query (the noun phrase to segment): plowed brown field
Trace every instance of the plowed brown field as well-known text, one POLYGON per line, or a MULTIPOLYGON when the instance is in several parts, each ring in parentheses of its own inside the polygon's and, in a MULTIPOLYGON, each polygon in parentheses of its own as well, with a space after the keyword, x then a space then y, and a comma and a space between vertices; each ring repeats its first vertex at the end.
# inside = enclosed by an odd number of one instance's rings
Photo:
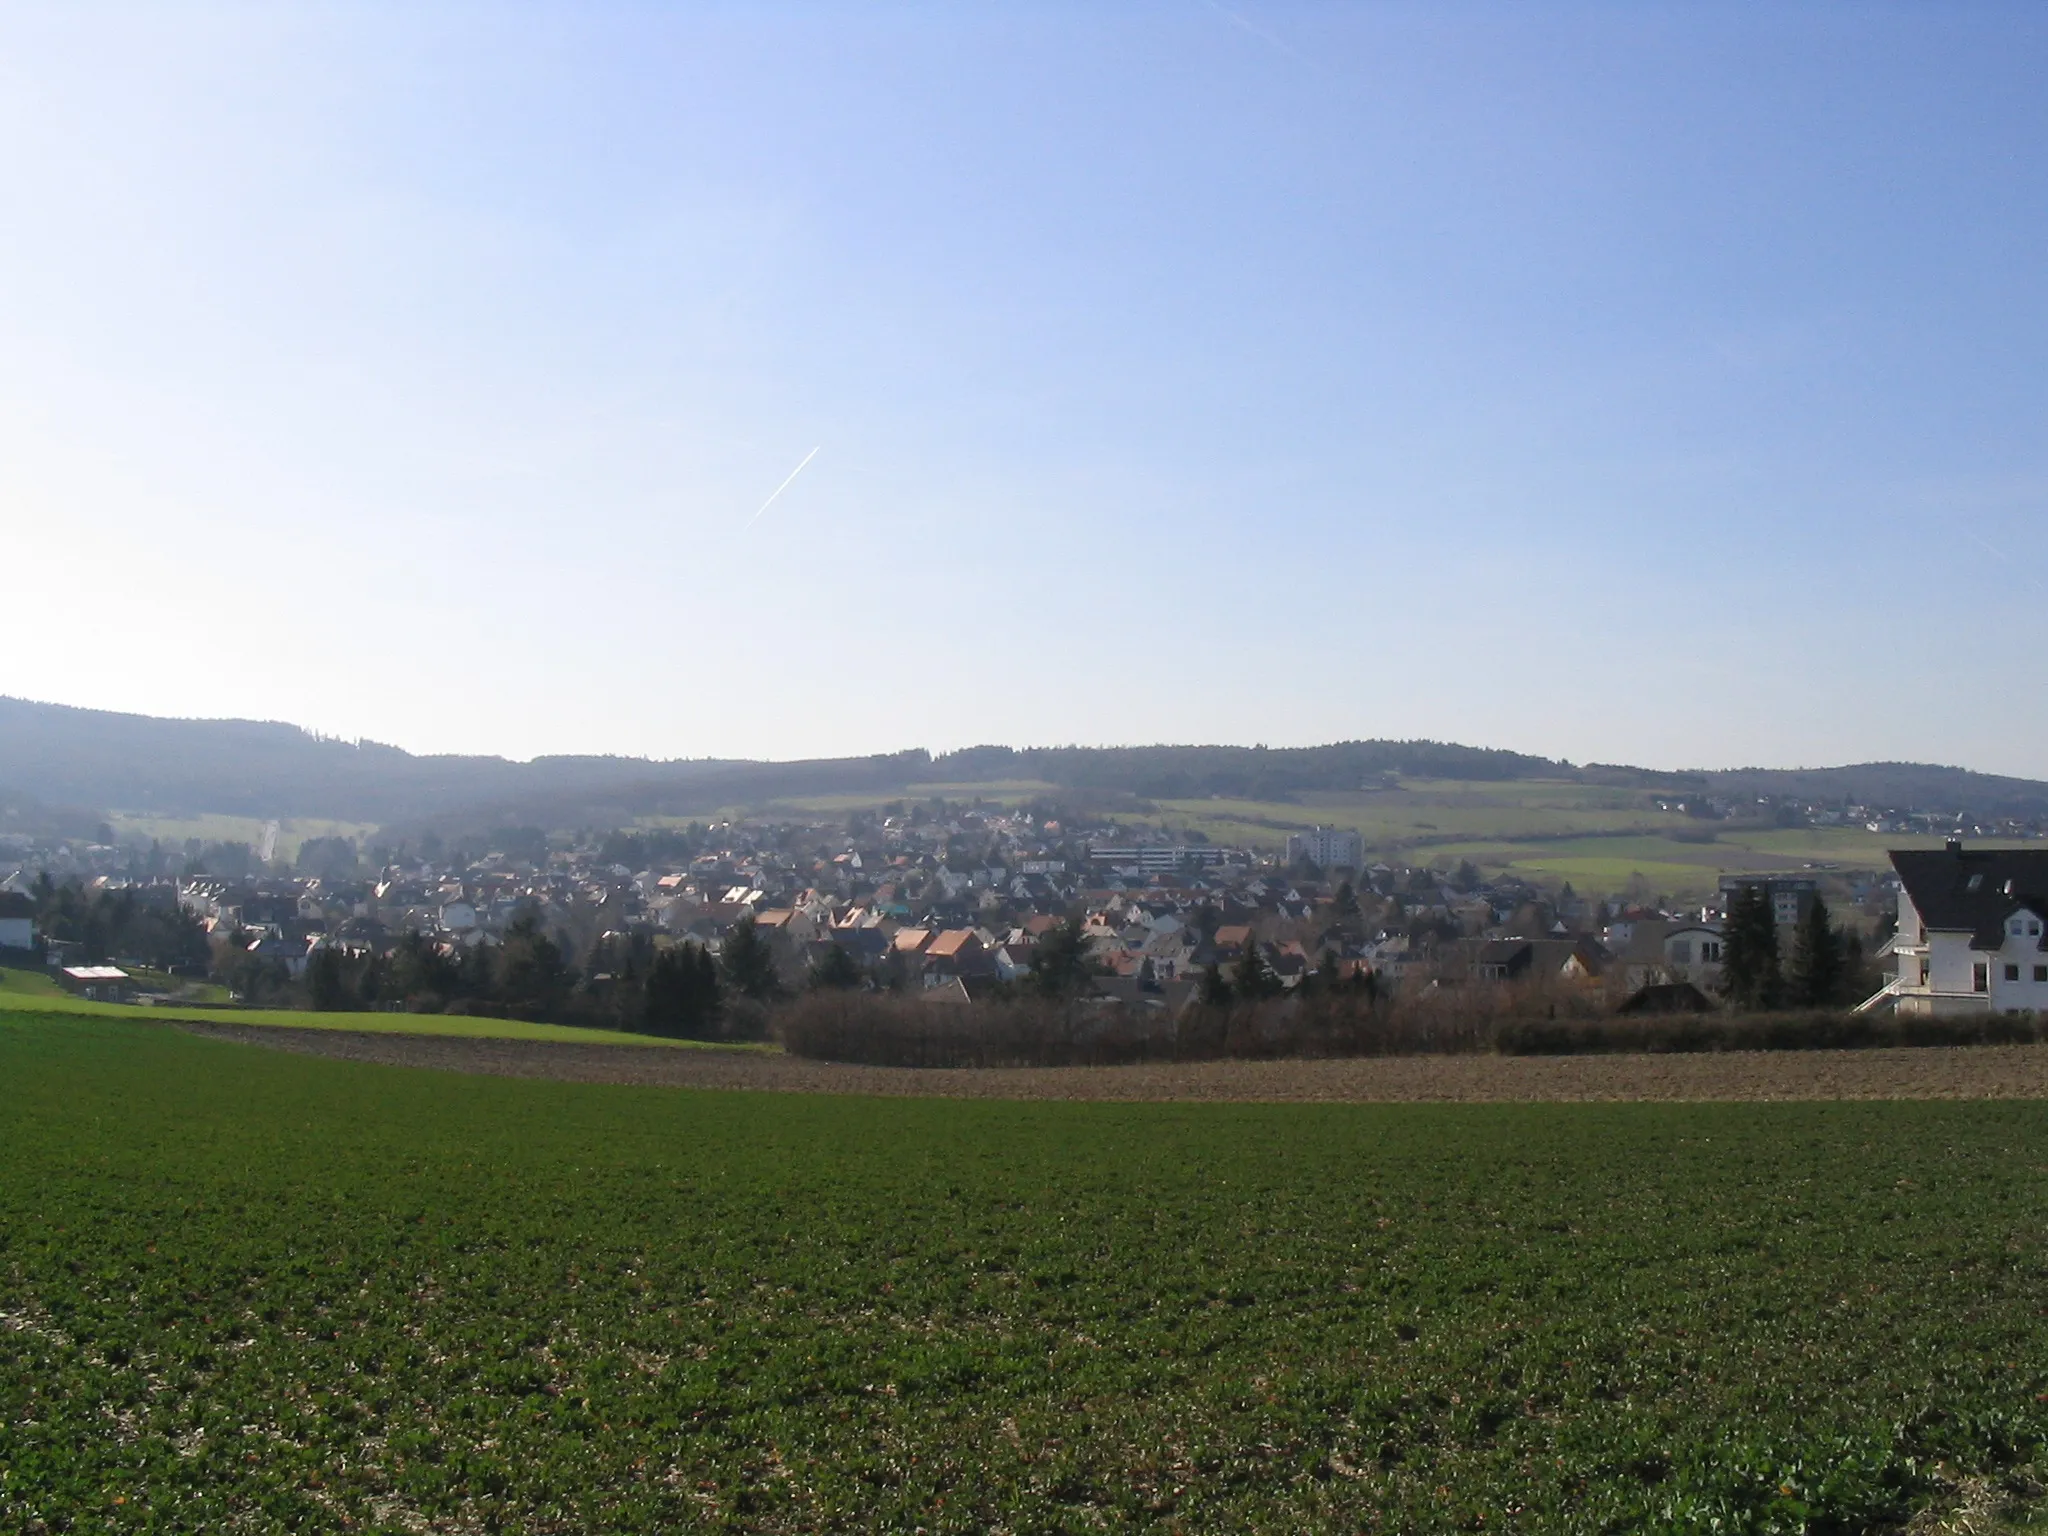
POLYGON ((1091 1068, 900 1069, 813 1062, 762 1050, 674 1049, 430 1037, 189 1022, 176 1026, 192 1033, 271 1048, 381 1064, 555 1080, 788 1092, 979 1098, 1129 1101, 1428 1102, 1716 1101, 2048 1098, 2048 1046, 1549 1057, 1421 1056, 1299 1061, 1219 1061, 1091 1068))

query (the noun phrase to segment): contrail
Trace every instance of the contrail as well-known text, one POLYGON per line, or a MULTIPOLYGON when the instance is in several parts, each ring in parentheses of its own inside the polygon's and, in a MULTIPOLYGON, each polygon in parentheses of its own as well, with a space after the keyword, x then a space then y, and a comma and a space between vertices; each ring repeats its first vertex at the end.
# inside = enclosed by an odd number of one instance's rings
MULTIPOLYGON (((1994 546, 1970 529, 1964 528, 1962 532, 1981 547, 2011 567, 2014 563, 2008 554, 1994 546)), ((2015 571, 2024 579, 2028 581, 2039 590, 2048 591, 2039 579, 2024 571, 2015 571)))
POLYGON ((1205 0, 1212 10, 1240 28, 1301 63, 1315 67, 1312 61, 1300 51, 1279 37, 1256 24, 1245 16, 1213 0, 1205 0))
POLYGON ((751 527, 768 508, 796 478, 821 449, 822 444, 811 450, 789 475, 770 495, 750 518, 743 525, 743 529, 751 527))

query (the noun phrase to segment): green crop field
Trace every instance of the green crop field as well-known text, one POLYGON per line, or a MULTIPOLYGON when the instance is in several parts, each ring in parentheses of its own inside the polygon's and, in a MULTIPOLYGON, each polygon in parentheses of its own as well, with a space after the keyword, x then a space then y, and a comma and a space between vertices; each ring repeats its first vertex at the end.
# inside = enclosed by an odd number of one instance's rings
POLYGON ((103 1018, 0 1017, 0 1530, 413 1530, 538 1531, 1868 1531, 1901 1521, 1969 1475, 2033 1463, 2048 1436, 2048 1106, 2022 1103, 1632 1106, 1083 1105, 694 1093, 411 1072, 252 1050, 103 1018))

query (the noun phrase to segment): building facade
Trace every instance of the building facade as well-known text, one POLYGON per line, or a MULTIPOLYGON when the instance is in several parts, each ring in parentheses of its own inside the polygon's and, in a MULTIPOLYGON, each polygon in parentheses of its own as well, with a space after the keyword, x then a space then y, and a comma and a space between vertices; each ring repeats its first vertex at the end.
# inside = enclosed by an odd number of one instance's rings
POLYGON ((1941 850, 1893 851, 1890 856, 1900 879, 1897 931, 1885 948, 1896 962, 1895 978, 1888 986, 1899 1012, 1934 1015, 2048 1010, 2048 850, 1968 850, 1954 838, 1941 850))
POLYGON ((1091 863, 1152 873, 1170 873, 1185 867, 1213 867, 1225 862, 1226 852, 1224 848, 1208 845, 1090 845, 1089 856, 1091 863))
POLYGON ((1302 833, 1290 834, 1286 846, 1287 863, 1292 864, 1305 860, 1323 869, 1344 868, 1357 869, 1363 866, 1363 838, 1357 831, 1319 826, 1302 833))
POLYGON ((1772 907, 1774 921, 1778 927, 1794 927, 1806 918, 1819 894, 1818 881, 1812 878, 1769 875, 1737 875, 1722 876, 1719 885, 1724 911, 1742 889, 1759 888, 1765 893, 1772 907))
POLYGON ((35 947, 35 903, 28 896, 12 891, 0 891, 0 949, 27 951, 35 947))

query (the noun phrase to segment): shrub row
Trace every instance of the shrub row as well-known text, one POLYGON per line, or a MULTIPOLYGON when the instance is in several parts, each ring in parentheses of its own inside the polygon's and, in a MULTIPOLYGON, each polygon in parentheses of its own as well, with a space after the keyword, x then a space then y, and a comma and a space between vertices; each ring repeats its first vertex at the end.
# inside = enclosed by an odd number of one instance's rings
POLYGON ((1515 1055, 1864 1049, 1886 1047, 2037 1043, 2048 1039, 2039 1017, 1997 1015, 1936 1019, 1830 1011, 1615 1017, 1586 996, 1392 1004, 1342 996, 1194 1008, 1177 1019, 1152 1011, 1032 998, 957 1005, 879 993, 816 992, 776 1010, 771 1031, 790 1054, 818 1060, 918 1068, 1096 1065, 1175 1061, 1491 1053, 1515 1055))

